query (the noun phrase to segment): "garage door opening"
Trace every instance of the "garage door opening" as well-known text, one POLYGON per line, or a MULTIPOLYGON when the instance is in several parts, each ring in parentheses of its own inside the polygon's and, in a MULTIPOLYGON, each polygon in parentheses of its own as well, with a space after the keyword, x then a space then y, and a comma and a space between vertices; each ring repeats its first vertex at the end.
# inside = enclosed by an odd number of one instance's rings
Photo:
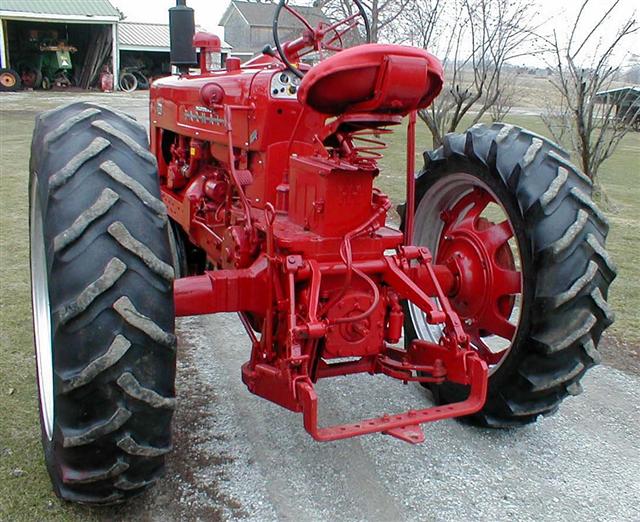
POLYGON ((113 37, 112 24, 57 23, 15 20, 5 20, 5 36, 8 67, 17 72, 23 87, 37 89, 49 89, 55 87, 69 87, 74 86, 84 89, 94 86, 104 65, 112 63, 113 37))

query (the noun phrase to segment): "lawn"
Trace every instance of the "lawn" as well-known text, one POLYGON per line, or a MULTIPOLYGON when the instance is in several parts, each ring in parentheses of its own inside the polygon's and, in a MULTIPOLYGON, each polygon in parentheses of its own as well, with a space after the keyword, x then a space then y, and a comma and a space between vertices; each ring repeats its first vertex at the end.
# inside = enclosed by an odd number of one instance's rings
POLYGON ((37 412, 32 341, 28 259, 28 200, 27 193, 29 144, 36 111, 10 112, 2 110, 0 118, 0 159, 1 163, 0 188, 0 350, 0 360, 0 520, 90 520, 90 512, 81 508, 70 508, 59 502, 52 493, 48 476, 44 467, 37 412))
MULTIPOLYGON (((69 100, 49 96, 43 106, 38 104, 39 96, 34 96, 19 109, 7 110, 6 99, 0 100, 0 292, 0 446, 0 520, 94 520, 109 513, 62 504, 53 496, 43 463, 37 414, 29 296, 27 191, 29 144, 35 116, 39 111, 69 100)), ((609 215, 612 227, 608 246, 619 266, 619 276, 611 291, 611 301, 618 317, 612 331, 618 338, 635 346, 640 340, 640 259, 637 247, 640 229, 640 135, 636 133, 626 138, 615 156, 603 167, 602 182, 616 207, 609 215)), ((390 147, 382 163, 383 171, 378 181, 379 186, 391 194, 395 202, 401 202, 404 189, 404 129, 392 137, 390 147)), ((509 118, 510 122, 544 134, 544 128, 536 117, 522 116, 509 118)), ((418 149, 430 148, 431 140, 424 126, 418 123, 418 149)), ((117 103, 123 108, 128 105, 125 97, 114 97, 105 103, 117 103)))

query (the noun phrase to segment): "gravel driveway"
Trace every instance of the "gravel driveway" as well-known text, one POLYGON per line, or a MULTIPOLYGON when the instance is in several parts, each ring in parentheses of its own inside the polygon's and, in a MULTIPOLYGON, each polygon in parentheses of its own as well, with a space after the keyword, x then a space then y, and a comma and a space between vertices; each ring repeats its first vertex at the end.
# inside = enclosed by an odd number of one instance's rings
MULTIPOLYGON (((451 420, 425 425, 426 442, 415 446, 380 434, 329 443, 315 443, 303 429, 301 417, 250 394, 240 379, 240 366, 249 356, 249 343, 235 314, 210 317, 188 318, 179 321, 179 400, 175 422, 175 450, 169 459, 167 476, 151 492, 113 514, 118 517, 146 520, 269 520, 296 521, 507 520, 530 521, 551 520, 640 520, 640 451, 640 407, 636 399, 640 379, 604 366, 592 370, 584 381, 585 393, 564 403, 559 413, 524 429, 501 431, 478 429, 451 420)), ((357 376, 325 381, 318 386, 323 423, 346 421, 356 416, 397 411, 428 404, 427 395, 419 385, 405 385, 385 377, 357 376)))

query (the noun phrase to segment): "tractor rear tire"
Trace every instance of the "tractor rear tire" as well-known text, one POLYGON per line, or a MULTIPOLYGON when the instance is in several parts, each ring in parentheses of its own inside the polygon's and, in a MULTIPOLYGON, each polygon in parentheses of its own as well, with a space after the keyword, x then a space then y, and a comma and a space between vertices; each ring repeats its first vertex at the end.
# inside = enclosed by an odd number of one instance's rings
POLYGON ((66 500, 90 504, 115 504, 143 491, 163 473, 165 456, 171 449, 171 422, 175 401, 176 339, 174 335, 173 271, 168 234, 168 217, 160 198, 156 159, 148 150, 147 131, 134 120, 109 109, 86 103, 75 103, 38 116, 32 140, 30 171, 30 231, 33 313, 42 436, 46 463, 56 494, 66 500))
MULTIPOLYGON (((606 302, 608 289, 616 274, 615 266, 604 248, 608 227, 607 219, 591 201, 591 181, 568 161, 567 153, 545 138, 510 125, 496 123, 491 125, 476 125, 464 133, 447 135, 441 148, 425 154, 425 166, 416 179, 416 203, 414 241, 429 247, 437 260, 439 244, 444 251, 454 238, 445 235, 444 221, 452 219, 442 194, 448 192, 454 197, 451 187, 457 182, 461 198, 465 182, 470 187, 483 187, 503 209, 510 223, 520 257, 521 291, 517 327, 503 358, 490 369, 488 396, 484 408, 468 420, 480 425, 501 428, 522 426, 535 421, 540 416, 555 413, 564 397, 581 392, 580 381, 588 369, 599 362, 600 356, 596 348, 602 333, 613 322, 613 314, 606 302)), ((461 400, 467 395, 468 387, 447 383, 430 387, 437 402, 445 404, 461 400)), ((423 331, 414 316, 407 312, 404 338, 409 343, 423 331)))

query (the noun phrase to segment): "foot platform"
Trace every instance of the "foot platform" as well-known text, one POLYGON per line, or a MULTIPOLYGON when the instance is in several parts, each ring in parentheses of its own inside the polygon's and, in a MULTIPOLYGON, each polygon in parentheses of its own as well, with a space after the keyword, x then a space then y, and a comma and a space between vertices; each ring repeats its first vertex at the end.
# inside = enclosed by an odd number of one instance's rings
POLYGON ((380 417, 367 419, 355 423, 331 426, 322 428, 318 426, 318 398, 311 382, 307 380, 301 380, 297 382, 296 391, 298 402, 301 404, 305 428, 314 439, 320 441, 332 441, 362 435, 381 432, 411 443, 419 443, 425 441, 420 424, 450 418, 470 415, 477 412, 483 407, 486 398, 488 378, 488 372, 486 364, 473 351, 461 354, 460 359, 464 369, 464 378, 454 381, 471 386, 468 397, 464 400, 459 402, 391 415, 386 414, 380 417))

